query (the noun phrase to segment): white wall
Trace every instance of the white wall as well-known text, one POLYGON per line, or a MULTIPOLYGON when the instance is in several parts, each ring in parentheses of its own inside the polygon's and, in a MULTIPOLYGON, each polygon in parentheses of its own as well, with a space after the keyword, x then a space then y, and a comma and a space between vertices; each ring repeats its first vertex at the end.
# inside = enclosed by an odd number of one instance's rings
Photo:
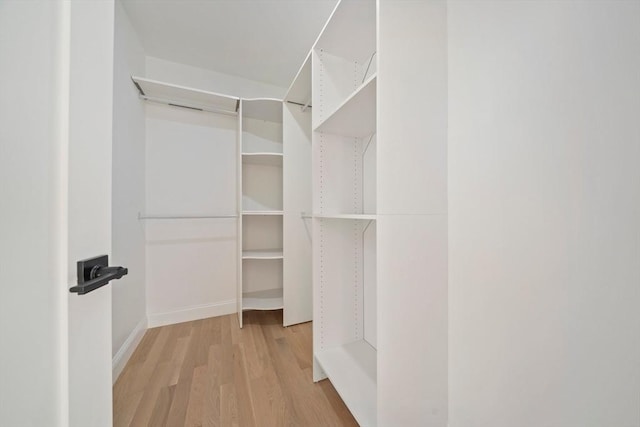
POLYGON ((114 87, 113 132, 113 159, 112 256, 111 265, 126 266, 129 270, 128 275, 117 281, 112 282, 113 314, 113 346, 114 382, 141 338, 146 326, 145 267, 145 247, 144 224, 138 220, 138 212, 144 212, 145 194, 145 112, 144 101, 139 99, 137 90, 131 80, 131 75, 145 75, 145 60, 144 51, 137 35, 121 3, 116 0, 115 7, 114 87))
POLYGON ((146 60, 146 74, 147 78, 224 94, 246 98, 270 98, 283 99, 287 89, 272 85, 214 71, 186 65, 148 56, 146 60))
POLYGON ((640 100, 640 3, 619 1, 527 2, 451 2, 448 13, 449 51, 449 358, 450 400, 449 425, 453 427, 577 427, 600 426, 633 427, 640 424, 640 100))
MULTIPOLYGON (((146 214, 151 215, 227 215, 236 213, 236 117, 215 114, 156 104, 146 104, 146 214)), ((150 219, 145 221, 146 235, 147 309, 150 327, 235 312, 236 292, 237 231, 235 218, 217 219, 150 219)))
POLYGON ((63 83, 61 36, 62 21, 61 2, 46 2, 1 1, 0 6, 0 312, 0 426, 63 426, 68 392, 64 385, 67 381, 66 372, 62 370, 66 363, 66 299, 68 293, 66 283, 66 231, 62 227, 66 189, 60 178, 63 141, 60 126, 65 109, 65 87, 63 83))

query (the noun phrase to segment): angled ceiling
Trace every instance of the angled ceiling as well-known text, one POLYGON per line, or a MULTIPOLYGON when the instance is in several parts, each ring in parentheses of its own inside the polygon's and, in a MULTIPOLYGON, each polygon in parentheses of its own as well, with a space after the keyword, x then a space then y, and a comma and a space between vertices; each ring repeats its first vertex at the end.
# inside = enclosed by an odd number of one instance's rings
POLYGON ((142 42, 147 55, 242 77, 283 87, 288 87, 338 0, 121 0, 142 42))

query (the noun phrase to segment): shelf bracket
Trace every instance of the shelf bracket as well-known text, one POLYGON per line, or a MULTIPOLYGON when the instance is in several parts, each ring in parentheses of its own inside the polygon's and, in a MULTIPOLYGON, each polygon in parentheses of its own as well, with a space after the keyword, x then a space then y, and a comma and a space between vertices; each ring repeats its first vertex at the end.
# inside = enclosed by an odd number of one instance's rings
POLYGON ((301 112, 304 112, 308 109, 306 108, 311 108, 312 97, 311 99, 311 96, 307 102, 306 102, 304 106, 301 107, 301 112))
POLYGON ((311 214, 303 212, 301 212, 300 216, 303 221, 304 225, 309 241, 312 241, 312 234, 307 221, 304 221, 305 219, 309 219, 313 218, 311 214))
POLYGON ((378 51, 374 51, 371 56, 368 63, 367 67, 362 80, 361 85, 366 80, 367 76, 369 70, 373 59, 377 52, 378 51))
POLYGON ((367 219, 367 224, 365 225, 363 230, 362 233, 364 235, 369 227, 373 221, 374 220, 369 219, 368 221, 367 219))
POLYGON ((375 133, 373 133, 369 138, 362 153, 362 157, 364 157, 374 136, 375 136, 375 133))

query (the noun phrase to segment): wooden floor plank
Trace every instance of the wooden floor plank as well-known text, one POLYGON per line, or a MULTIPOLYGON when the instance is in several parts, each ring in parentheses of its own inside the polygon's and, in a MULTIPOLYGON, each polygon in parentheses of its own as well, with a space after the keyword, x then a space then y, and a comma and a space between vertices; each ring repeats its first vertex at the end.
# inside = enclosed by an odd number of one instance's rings
POLYGON ((233 345, 233 372, 240 426, 246 427, 251 427, 256 425, 247 375, 244 347, 242 343, 233 345))
POLYGON ((240 427, 238 416, 237 402, 234 384, 230 383, 221 385, 221 423, 223 426, 236 427, 240 427))
POLYGON ((148 424, 150 426, 166 426, 168 413, 172 402, 175 391, 175 386, 168 386, 160 389, 158 395, 155 406, 153 410, 152 415, 148 424))
POLYGON ((328 380, 312 383, 312 324, 308 323, 282 328, 282 311, 264 312, 244 312, 244 328, 240 329, 235 315, 224 316, 162 327, 148 330, 113 388, 114 426, 135 426, 252 427, 308 426, 312 427, 357 426, 356 422, 328 380))
POLYGON ((221 427, 221 414, 220 410, 221 382, 220 384, 221 371, 225 368, 221 365, 222 353, 221 344, 215 344, 210 347, 207 368, 207 378, 206 378, 203 414, 203 427, 221 427))
POLYGON ((170 367, 169 363, 162 363, 157 365, 140 401, 130 425, 135 426, 151 425, 150 422, 154 415, 154 411, 157 406, 158 402, 161 398, 161 390, 168 387, 168 375, 170 367))
POLYGON ((205 391, 207 379, 207 365, 197 366, 194 370, 191 387, 185 420, 184 427, 197 427, 202 426, 203 418, 203 410, 205 399, 205 391))
POLYGON ((195 363, 198 353, 200 334, 202 327, 202 321, 194 321, 191 328, 189 345, 181 367, 180 372, 176 386, 175 393, 169 413, 167 424, 173 426, 184 426, 193 376, 193 372, 195 368, 195 363))
POLYGON ((299 366, 303 370, 312 366, 312 354, 309 350, 309 343, 305 338, 301 330, 300 325, 295 325, 285 329, 285 335, 295 356, 299 366))
POLYGON ((125 398, 120 399, 118 403, 114 403, 114 409, 117 408, 114 412, 113 417, 113 426, 129 426, 135 415, 139 404, 145 391, 140 391, 129 395, 125 398))

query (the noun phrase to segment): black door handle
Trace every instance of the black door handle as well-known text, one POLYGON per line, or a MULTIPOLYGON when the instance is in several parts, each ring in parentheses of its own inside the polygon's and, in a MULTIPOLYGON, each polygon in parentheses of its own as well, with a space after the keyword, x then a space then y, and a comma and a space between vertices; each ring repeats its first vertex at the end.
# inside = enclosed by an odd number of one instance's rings
POLYGON ((82 295, 97 289, 107 284, 112 280, 119 279, 128 274, 128 269, 124 267, 108 267, 108 255, 104 255, 80 261, 77 264, 78 282, 77 286, 74 286, 69 289, 70 292, 82 295))

